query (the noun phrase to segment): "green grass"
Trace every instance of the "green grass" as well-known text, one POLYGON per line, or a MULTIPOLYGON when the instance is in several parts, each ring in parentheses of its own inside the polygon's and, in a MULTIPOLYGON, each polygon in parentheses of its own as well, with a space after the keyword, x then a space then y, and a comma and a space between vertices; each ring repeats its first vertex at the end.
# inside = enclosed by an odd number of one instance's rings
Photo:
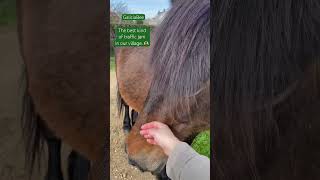
POLYGON ((208 157, 209 159, 210 157, 210 131, 208 130, 200 133, 195 137, 191 145, 194 150, 200 154, 208 157))
POLYGON ((112 56, 110 58, 110 71, 115 71, 115 58, 116 57, 112 56))
POLYGON ((16 4, 15 0, 0 0, 0 26, 6 26, 11 25, 16 23, 16 4))

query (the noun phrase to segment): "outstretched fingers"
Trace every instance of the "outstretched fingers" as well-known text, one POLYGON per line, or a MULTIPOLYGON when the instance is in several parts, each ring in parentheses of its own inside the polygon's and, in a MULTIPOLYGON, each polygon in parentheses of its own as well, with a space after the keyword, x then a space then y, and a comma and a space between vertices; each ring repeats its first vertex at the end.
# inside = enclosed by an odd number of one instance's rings
POLYGON ((149 129, 141 130, 140 133, 146 140, 148 143, 155 145, 157 145, 156 141, 154 140, 155 138, 155 134, 157 130, 158 129, 151 128, 149 129))
POLYGON ((143 125, 141 127, 142 130, 146 129, 155 128, 159 128, 163 125, 159 122, 155 121, 151 122, 150 122, 143 125))
POLYGON ((140 130, 140 134, 143 136, 147 136, 150 137, 148 136, 154 137, 156 129, 150 128, 151 129, 140 130))
POLYGON ((145 137, 143 138, 149 139, 154 137, 148 134, 147 134, 143 136, 145 137))

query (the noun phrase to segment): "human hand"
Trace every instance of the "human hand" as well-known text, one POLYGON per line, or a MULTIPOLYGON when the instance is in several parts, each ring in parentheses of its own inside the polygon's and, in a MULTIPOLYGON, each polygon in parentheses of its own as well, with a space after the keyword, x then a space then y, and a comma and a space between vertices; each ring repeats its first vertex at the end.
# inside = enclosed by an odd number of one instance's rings
POLYGON ((146 138, 147 142, 151 144, 158 145, 162 148, 165 153, 165 154, 169 156, 176 145, 180 142, 174 135, 170 129, 167 125, 160 122, 154 121, 153 122, 147 123, 141 126, 140 134, 145 138, 146 138))

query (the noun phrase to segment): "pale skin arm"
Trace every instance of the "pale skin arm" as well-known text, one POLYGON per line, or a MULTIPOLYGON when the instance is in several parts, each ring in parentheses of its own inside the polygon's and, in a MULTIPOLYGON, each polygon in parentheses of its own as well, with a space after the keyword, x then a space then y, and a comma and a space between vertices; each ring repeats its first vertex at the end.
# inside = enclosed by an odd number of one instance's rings
POLYGON ((145 138, 146 138, 147 142, 151 144, 157 145, 161 147, 165 153, 165 154, 169 156, 178 143, 181 142, 181 141, 176 138, 170 129, 167 125, 160 122, 154 121, 153 122, 147 123, 141 126, 140 134, 145 138))
POLYGON ((146 139, 148 143, 160 146, 168 157, 166 168, 167 175, 172 179, 177 180, 182 180, 206 179, 210 180, 210 160, 206 157, 202 156, 192 149, 189 145, 178 140, 174 135, 168 126, 160 122, 155 122, 144 124, 141 128, 140 134, 146 139))

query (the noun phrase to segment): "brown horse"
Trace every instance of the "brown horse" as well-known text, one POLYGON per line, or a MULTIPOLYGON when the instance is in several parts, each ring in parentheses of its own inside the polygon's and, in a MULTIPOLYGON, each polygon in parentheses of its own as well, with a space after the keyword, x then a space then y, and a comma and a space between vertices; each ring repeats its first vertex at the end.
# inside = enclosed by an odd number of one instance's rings
POLYGON ((151 48, 124 48, 117 51, 117 76, 120 95, 127 104, 139 112, 137 120, 129 134, 126 141, 126 147, 130 163, 137 166, 143 171, 150 171, 162 179, 167 178, 163 172, 167 158, 160 148, 156 146, 148 144, 139 133, 140 126, 144 123, 152 121, 160 121, 169 125, 177 137, 184 141, 189 141, 199 132, 210 127, 209 106, 210 108, 209 91, 209 14, 209 1, 194 1, 178 1, 174 3, 172 8, 162 23, 155 32, 151 48))
POLYGON ((148 66, 148 58, 150 55, 150 51, 151 51, 149 47, 138 47, 134 48, 115 48, 116 71, 118 92, 118 96, 117 101, 119 114, 121 114, 123 107, 125 110, 124 115, 123 128, 124 132, 128 133, 131 129, 139 112, 141 112, 149 89, 150 83, 150 76, 151 74, 150 69, 148 66), (132 108, 131 113, 131 117, 130 119, 129 106, 132 108))
POLYGON ((108 29, 104 29, 107 18, 105 14, 108 4, 103 1, 96 1, 76 0, 59 2, 54 1, 29 1, 21 0, 17 2, 18 14, 18 29, 22 55, 26 68, 27 86, 25 100, 24 122, 30 129, 25 129, 29 142, 29 162, 33 162, 35 152, 39 146, 40 123, 49 129, 57 137, 61 139, 82 155, 91 161, 90 179, 101 179, 106 178, 107 164, 105 160, 109 153, 105 153, 108 131, 106 127, 109 107, 107 98, 109 93, 108 84, 108 69, 106 61, 108 45, 108 29))
POLYGON ((144 102, 147 96, 149 89, 150 83, 152 76, 152 74, 149 63, 149 57, 151 53, 151 49, 148 47, 139 47, 135 48, 116 48, 115 54, 116 64, 116 72, 118 89, 120 94, 121 98, 125 100, 125 103, 129 105, 133 109, 138 112, 141 112, 143 108, 144 102))

